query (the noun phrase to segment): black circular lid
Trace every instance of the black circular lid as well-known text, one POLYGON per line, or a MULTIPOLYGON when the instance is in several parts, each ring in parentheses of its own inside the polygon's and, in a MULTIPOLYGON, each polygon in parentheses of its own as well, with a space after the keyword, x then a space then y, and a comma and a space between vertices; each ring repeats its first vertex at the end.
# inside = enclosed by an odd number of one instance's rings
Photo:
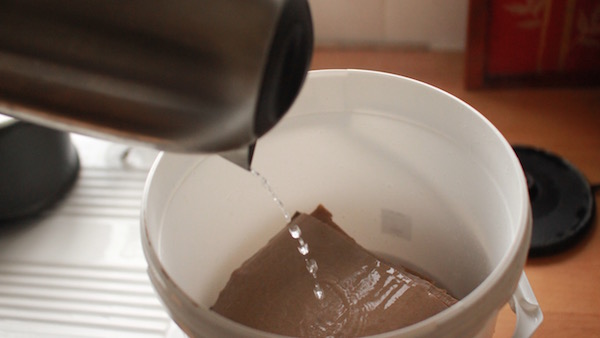
POLYGON ((595 208, 594 198, 591 187, 583 175, 571 164, 559 156, 543 150, 522 146, 515 146, 514 149, 520 161, 526 176, 529 192, 533 217, 533 230, 529 256, 547 255, 557 253, 577 243, 592 225, 595 208))

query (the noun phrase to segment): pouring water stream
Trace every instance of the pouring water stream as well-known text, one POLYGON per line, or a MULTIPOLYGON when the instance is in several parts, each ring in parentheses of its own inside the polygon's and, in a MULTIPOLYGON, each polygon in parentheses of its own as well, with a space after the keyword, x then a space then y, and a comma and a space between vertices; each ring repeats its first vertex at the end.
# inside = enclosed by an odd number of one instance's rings
POLYGON ((309 258, 310 250, 308 243, 306 243, 302 237, 302 232, 299 226, 292 222, 292 218, 279 197, 275 193, 266 178, 254 169, 250 169, 250 172, 260 180, 262 185, 271 196, 273 200, 281 211, 286 221, 288 231, 291 237, 297 241, 298 245, 297 249, 304 258, 308 272, 310 273, 314 281, 313 293, 318 300, 322 299, 324 295, 324 292, 317 279, 318 264, 315 259, 309 258))

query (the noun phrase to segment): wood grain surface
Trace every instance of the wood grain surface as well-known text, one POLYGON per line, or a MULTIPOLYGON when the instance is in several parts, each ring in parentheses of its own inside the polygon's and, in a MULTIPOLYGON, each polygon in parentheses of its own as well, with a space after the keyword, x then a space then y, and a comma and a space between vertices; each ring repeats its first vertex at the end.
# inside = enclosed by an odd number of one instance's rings
MULTIPOLYGON (((503 134, 511 144, 529 145, 542 148, 560 155, 576 166, 592 184, 600 184, 600 87, 576 88, 509 88, 472 91, 466 90, 464 85, 465 59, 463 52, 432 52, 421 50, 379 49, 344 49, 320 48, 315 51, 312 69, 341 68, 354 68, 384 71, 410 77, 436 86, 462 99, 486 116, 503 134)), ((597 217, 592 228, 583 241, 567 251, 550 257, 529 259, 526 265, 525 270, 544 314, 544 322, 534 337, 600 337, 600 233, 597 217)), ((511 337, 515 322, 514 315, 506 305, 499 316, 494 337, 511 337)), ((600 202, 596 192, 596 205, 600 202)))

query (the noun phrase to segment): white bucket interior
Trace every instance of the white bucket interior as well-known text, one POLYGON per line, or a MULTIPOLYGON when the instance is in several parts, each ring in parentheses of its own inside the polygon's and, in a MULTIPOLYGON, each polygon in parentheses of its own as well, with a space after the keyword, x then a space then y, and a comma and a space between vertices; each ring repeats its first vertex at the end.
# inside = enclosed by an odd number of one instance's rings
MULTIPOLYGON (((493 126, 478 113, 459 100, 430 86, 408 79, 379 73, 358 71, 326 71, 312 74, 291 112, 270 132, 258 142, 252 166, 266 178, 289 211, 311 212, 320 202, 332 212, 337 223, 367 249, 395 258, 434 279, 463 301, 449 316, 464 312, 487 296, 495 311, 509 299, 522 271, 528 243, 528 200, 525 181, 519 163, 510 146, 493 126), (502 278, 510 281, 500 290, 490 291, 502 278)), ((198 316, 215 316, 207 313, 234 269, 266 243, 285 224, 280 210, 256 177, 219 157, 163 154, 151 172, 143 212, 146 246, 150 269, 162 269, 193 303, 198 316)), ((171 310, 175 317, 182 309, 171 310)))

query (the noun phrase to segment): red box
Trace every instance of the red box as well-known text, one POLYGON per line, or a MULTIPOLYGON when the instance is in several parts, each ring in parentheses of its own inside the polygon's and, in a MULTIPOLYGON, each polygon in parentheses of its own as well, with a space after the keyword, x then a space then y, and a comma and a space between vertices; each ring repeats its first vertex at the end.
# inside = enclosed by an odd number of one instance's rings
POLYGON ((600 1, 596 0, 471 0, 470 5, 468 37, 467 42, 467 87, 472 88, 503 85, 525 85, 600 84, 600 1))

